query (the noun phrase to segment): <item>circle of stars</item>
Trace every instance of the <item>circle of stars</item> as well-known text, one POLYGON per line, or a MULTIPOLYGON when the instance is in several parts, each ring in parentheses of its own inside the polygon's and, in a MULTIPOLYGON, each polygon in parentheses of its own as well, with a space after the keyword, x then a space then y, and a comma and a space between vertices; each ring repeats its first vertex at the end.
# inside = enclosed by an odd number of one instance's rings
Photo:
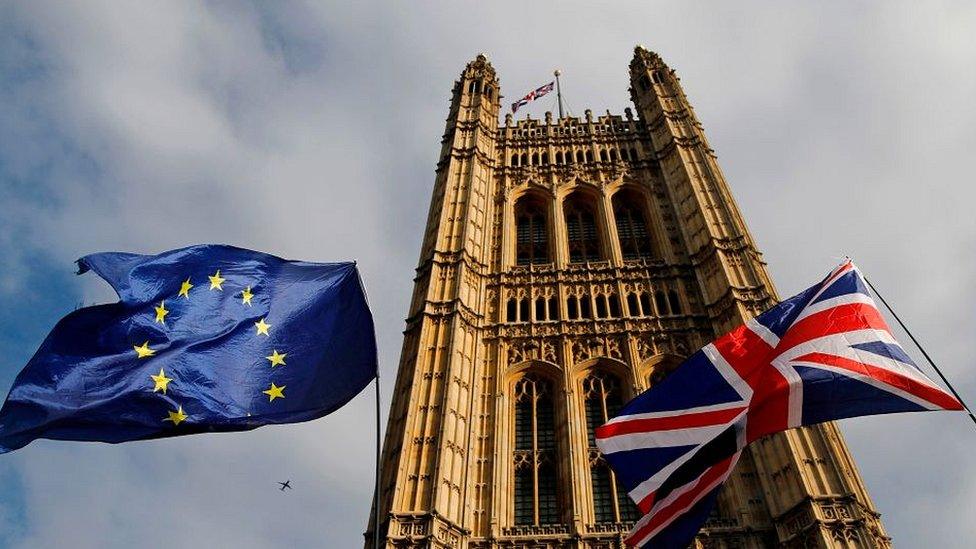
MULTIPOLYGON (((165 396, 170 384, 174 382, 174 377, 168 377, 164 368, 160 368, 158 374, 150 374, 153 393, 160 392, 165 396)), ((177 405, 177 409, 168 411, 166 417, 162 418, 162 422, 170 422, 174 427, 185 421, 190 417, 183 409, 181 405, 177 405)), ((132 345, 138 361, 156 356, 156 349, 151 348, 148 339, 140 345, 132 345)), ((154 322, 167 328, 166 317, 171 311, 166 308, 166 300, 162 300, 153 307, 155 313, 154 322)), ((260 393, 267 395, 269 402, 285 398, 286 385, 278 386, 272 381, 270 387, 260 393)), ((210 283, 208 291, 224 291, 223 285, 227 281, 218 268, 214 274, 207 277, 210 283)), ((274 348, 271 354, 265 357, 269 362, 272 369, 281 366, 285 366, 287 354, 274 348)), ((266 317, 262 317, 259 321, 254 322, 255 332, 255 337, 265 336, 270 338, 270 331, 272 324, 268 323, 266 317)), ((191 277, 187 277, 181 284, 176 297, 190 301, 190 292, 195 286, 191 281, 191 277)), ((238 295, 241 301, 241 306, 250 307, 255 294, 252 290, 252 286, 248 285, 238 295)))

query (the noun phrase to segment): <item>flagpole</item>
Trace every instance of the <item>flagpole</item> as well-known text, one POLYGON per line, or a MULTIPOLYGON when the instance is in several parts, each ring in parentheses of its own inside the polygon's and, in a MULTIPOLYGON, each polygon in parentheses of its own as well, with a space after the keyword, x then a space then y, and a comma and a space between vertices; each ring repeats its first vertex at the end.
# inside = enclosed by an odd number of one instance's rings
POLYGON ((380 432, 381 426, 380 383, 378 363, 375 380, 376 442, 375 459, 376 457, 375 472, 374 499, 374 549, 380 549, 380 486, 381 464, 381 437, 380 432))
MULTIPOLYGON (((380 493, 381 471, 381 410, 380 377, 378 351, 374 344, 375 383, 375 424, 376 428, 375 449, 375 466, 374 499, 373 511, 374 517, 374 544, 373 549, 380 549, 380 504, 379 497, 380 493)), ((361 274, 357 269, 357 274, 364 298, 368 307, 368 295, 361 274)))
POLYGON ((976 417, 970 409, 965 403, 959 394, 945 376, 911 332, 868 278, 864 277, 865 281, 874 292, 889 311, 898 323, 907 334, 926 359, 955 397, 965 409, 968 413, 969 417, 976 423, 976 417))
POLYGON ((564 115, 559 76, 560 76, 561 72, 558 68, 554 71, 554 75, 556 80, 557 95, 559 116, 560 120, 564 115))

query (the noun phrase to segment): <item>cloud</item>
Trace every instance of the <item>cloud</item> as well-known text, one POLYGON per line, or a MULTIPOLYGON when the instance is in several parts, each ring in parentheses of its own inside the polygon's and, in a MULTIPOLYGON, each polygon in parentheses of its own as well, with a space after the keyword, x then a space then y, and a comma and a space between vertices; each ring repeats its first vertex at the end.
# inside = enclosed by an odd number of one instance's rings
MULTIPOLYGON (((974 8, 968 4, 853 6, 574 4, 275 4, 178 4, 34 2, 0 7, 0 247, 6 262, 0 274, 0 325, 22 327, 0 338, 8 384, 56 318, 78 302, 112 299, 110 290, 90 276, 69 278, 72 260, 96 250, 158 251, 198 242, 226 242, 308 260, 360 259, 377 322, 387 404, 452 82, 469 59, 487 50, 509 99, 546 82, 558 64, 570 109, 621 112, 628 104, 627 65, 636 42, 657 50, 677 69, 784 297, 806 286, 842 255, 852 253, 966 395, 976 395, 976 376, 971 368, 974 291, 976 226, 967 210, 975 197, 966 160, 976 144, 974 8)), ((0 523, 24 522, 0 541, 23 547, 125 547, 137 544, 161 546, 357 546, 367 518, 372 488, 371 398, 366 393, 337 414, 311 424, 116 446, 40 442, 0 460, 0 476, 14 479, 0 495, 0 523), (297 490, 283 497, 273 489, 279 477, 292 477, 297 490)), ((963 416, 923 414, 847 421, 842 426, 885 523, 899 545, 960 546, 976 532, 962 514, 974 503, 974 475, 968 471, 963 416)), ((546 101, 527 112, 539 118, 546 101)))

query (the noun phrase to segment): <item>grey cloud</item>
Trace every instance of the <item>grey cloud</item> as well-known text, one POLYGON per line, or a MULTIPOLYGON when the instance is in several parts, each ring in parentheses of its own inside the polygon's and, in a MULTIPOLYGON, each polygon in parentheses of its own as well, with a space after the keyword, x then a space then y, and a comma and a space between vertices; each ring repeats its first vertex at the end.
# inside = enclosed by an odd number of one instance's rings
MULTIPOLYGON (((462 66, 480 51, 488 51, 508 99, 546 82, 558 64, 573 113, 627 107, 627 65, 636 42, 657 50, 677 69, 784 296, 807 286, 847 252, 854 255, 968 396, 976 401, 976 376, 972 370, 976 225, 968 211, 974 197, 967 159, 976 144, 974 8, 964 3, 918 6, 910 3, 829 7, 772 3, 670 5, 545 3, 465 4, 286 3, 273 10, 257 4, 28 3, 0 7, 0 182, 0 247, 10 259, 0 278, 0 320, 39 274, 37 256, 68 266, 78 256, 97 250, 157 251, 196 242, 228 242, 306 260, 360 259, 377 322, 387 404, 451 86, 462 66)), ((333 416, 306 425, 115 446, 39 442, 0 461, 0 473, 19 478, 26 525, 14 541, 21 547, 56 547, 69 540, 77 547, 180 546, 357 546, 368 515, 372 485, 371 395, 367 393, 333 416), (296 491, 280 498, 272 483, 280 476, 295 478, 296 491)), ((964 547, 976 532, 963 513, 975 503, 965 416, 921 414, 848 420, 842 426, 885 523, 900 546, 964 547)), ((87 299, 112 299, 105 286, 85 276, 77 281, 87 299)), ((20 511, 0 506, 0 526, 20 511)), ((541 118, 545 100, 526 111, 541 118)))

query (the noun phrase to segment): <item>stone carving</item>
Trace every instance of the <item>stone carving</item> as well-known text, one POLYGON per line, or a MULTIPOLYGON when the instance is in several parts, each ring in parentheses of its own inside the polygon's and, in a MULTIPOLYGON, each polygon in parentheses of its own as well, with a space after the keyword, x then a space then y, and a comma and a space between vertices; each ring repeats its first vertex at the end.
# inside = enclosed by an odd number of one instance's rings
POLYGON ((554 343, 550 340, 543 340, 541 343, 541 348, 540 359, 553 363, 557 363, 556 347, 554 343))
POLYGON ((621 346, 619 338, 608 338, 606 348, 607 346, 607 356, 617 359, 622 359, 623 357, 621 350, 621 346))
POLYGON ((641 361, 645 360, 656 354, 655 347, 651 336, 641 336, 637 341, 638 355, 641 361))
POLYGON ((558 361, 555 342, 546 338, 541 340, 518 340, 510 342, 509 351, 509 364, 516 364, 528 360, 543 360, 552 363, 557 363, 558 361))
POLYGON ((573 342, 572 347, 574 365, 592 358, 605 355, 602 342, 598 339, 594 338, 582 338, 573 342))

